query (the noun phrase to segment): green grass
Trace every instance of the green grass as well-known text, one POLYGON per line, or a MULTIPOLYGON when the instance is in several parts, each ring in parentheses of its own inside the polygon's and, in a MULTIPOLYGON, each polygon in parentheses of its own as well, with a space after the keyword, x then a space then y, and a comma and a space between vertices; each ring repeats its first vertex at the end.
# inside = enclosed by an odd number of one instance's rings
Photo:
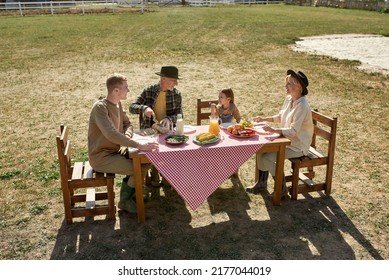
MULTIPOLYGON (((355 10, 279 5, 234 6, 209 7, 150 7, 145 14, 136 13, 36 16, 0 16, 0 121, 0 185, 0 259, 134 259, 138 258, 193 259, 299 259, 330 258, 353 259, 389 258, 387 247, 388 203, 388 138, 389 124, 387 119, 389 82, 387 76, 366 73, 355 69, 359 62, 292 52, 287 46, 300 37, 326 34, 365 33, 389 36, 389 19, 388 14, 355 10), (70 129, 69 135, 73 145, 73 160, 87 160, 87 130, 90 108, 98 96, 105 94, 104 80, 110 72, 122 72, 129 76, 130 93, 128 100, 123 101, 124 109, 146 85, 158 81, 154 73, 164 64, 177 64, 183 77, 178 86, 182 90, 185 122, 193 125, 195 118, 195 98, 215 98, 221 87, 233 87, 241 113, 248 116, 271 114, 278 110, 284 97, 283 80, 286 69, 304 70, 310 80, 309 104, 326 114, 339 117, 332 198, 320 200, 308 199, 273 207, 260 196, 248 196, 241 187, 230 188, 229 180, 196 212, 189 212, 174 190, 146 204, 146 225, 139 225, 134 217, 118 214, 115 225, 103 222, 83 222, 70 226, 63 225, 64 220, 55 137, 59 132, 59 123, 66 123, 70 129), (318 248, 320 256, 313 256, 307 248, 307 240, 318 248), (248 211, 258 219, 251 220, 248 211)), ((243 187, 253 183, 254 156, 239 169, 243 187)), ((121 176, 118 176, 115 191, 118 196, 121 176)), ((137 116, 131 115, 131 120, 137 125, 137 116)))
POLYGON ((274 45, 280 46, 290 44, 298 37, 325 34, 348 33, 368 33, 388 35, 388 15, 356 10, 302 7, 279 5, 267 5, 269 6, 250 7, 244 6, 201 8, 165 7, 146 14, 134 13, 113 15, 105 14, 80 16, 76 15, 67 16, 61 15, 48 16, 0 17, 0 26, 3 44, 0 58, 2 62, 0 70, 14 68, 37 67, 37 64, 44 68, 52 60, 71 59, 72 56, 82 56, 85 61, 100 59, 130 62, 141 62, 165 59, 174 56, 191 58, 201 56, 224 57, 229 51, 250 52, 268 48, 274 45), (89 52, 94 49, 93 55, 89 52))

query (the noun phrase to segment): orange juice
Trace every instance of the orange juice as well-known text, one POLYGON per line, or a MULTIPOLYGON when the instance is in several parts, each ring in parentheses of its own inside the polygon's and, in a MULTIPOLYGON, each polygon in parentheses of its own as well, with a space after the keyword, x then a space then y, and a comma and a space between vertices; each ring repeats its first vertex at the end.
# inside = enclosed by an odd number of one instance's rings
POLYGON ((218 117, 214 117, 210 116, 210 121, 209 128, 208 132, 209 132, 215 135, 219 135, 220 131, 220 129, 218 119, 219 119, 218 117))

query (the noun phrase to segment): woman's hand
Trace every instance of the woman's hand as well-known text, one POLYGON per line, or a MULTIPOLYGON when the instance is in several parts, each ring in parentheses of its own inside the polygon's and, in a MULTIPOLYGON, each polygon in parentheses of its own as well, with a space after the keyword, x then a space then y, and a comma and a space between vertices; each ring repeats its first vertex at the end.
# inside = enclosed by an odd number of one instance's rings
POLYGON ((256 122, 263 122, 264 120, 262 117, 258 116, 257 116, 253 118, 253 121, 256 122))
POLYGON ((276 129, 271 127, 267 125, 265 125, 261 128, 263 128, 263 130, 271 133, 275 133, 282 134, 279 129, 276 129))

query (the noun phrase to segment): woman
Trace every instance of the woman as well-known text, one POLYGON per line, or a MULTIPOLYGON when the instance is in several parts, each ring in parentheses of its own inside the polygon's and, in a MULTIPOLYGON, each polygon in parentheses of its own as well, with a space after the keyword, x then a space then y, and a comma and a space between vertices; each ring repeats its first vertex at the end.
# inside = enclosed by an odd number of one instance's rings
MULTIPOLYGON (((286 147, 285 156, 286 159, 300 157, 308 154, 309 149, 312 139, 314 126, 313 126, 311 110, 306 97, 308 93, 308 78, 300 71, 296 73, 292 70, 288 70, 285 82, 285 86, 287 95, 283 105, 279 113, 271 117, 255 117, 253 121, 258 122, 264 121, 269 122, 278 123, 280 128, 274 128, 268 125, 264 126, 264 130, 273 133, 277 133, 286 137, 291 140, 291 144, 286 147)), ((250 193, 256 193, 267 190, 267 185, 268 173, 270 172, 273 177, 275 176, 276 156, 276 152, 258 154, 257 159, 259 171, 259 175, 258 180, 254 186, 246 188, 246 191, 250 193)), ((288 194, 286 187, 285 177, 284 176, 282 187, 282 198, 285 198, 288 194)))

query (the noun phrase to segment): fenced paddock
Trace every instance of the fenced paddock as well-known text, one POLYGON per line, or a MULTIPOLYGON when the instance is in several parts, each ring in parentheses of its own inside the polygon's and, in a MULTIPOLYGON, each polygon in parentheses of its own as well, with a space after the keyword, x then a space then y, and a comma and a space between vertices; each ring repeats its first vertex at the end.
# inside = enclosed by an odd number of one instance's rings
POLYGON ((214 6, 219 4, 226 5, 232 5, 239 4, 244 5, 267 4, 279 4, 281 3, 304 6, 320 6, 337 8, 356 9, 360 9, 376 11, 387 11, 389 8, 389 0, 105 0, 83 1, 70 0, 70 1, 14 2, 0 2, 0 15, 17 14, 22 16, 30 14, 63 14, 70 13, 74 14, 97 13, 115 13, 128 10, 130 8, 135 8, 143 13, 145 7, 153 5, 159 6, 174 5, 205 6, 214 6))
POLYGON ((143 12, 145 7, 152 5, 164 6, 169 5, 184 5, 182 4, 193 6, 211 6, 221 4, 229 5, 240 4, 275 4, 284 3, 284 0, 279 1, 277 0, 188 0, 183 1, 181 0, 114 0, 89 1, 58 1, 30 2, 4 2, 0 3, 0 14, 13 14, 17 13, 22 16, 27 15, 30 13, 53 14, 75 13, 79 14, 103 12, 108 12, 115 13, 127 8, 136 8, 143 12))
POLYGON ((83 14, 88 13, 92 13, 100 11, 116 13, 115 12, 123 8, 136 7, 143 9, 143 2, 139 0, 128 0, 124 1, 110 0, 103 0, 101 1, 57 1, 35 2, 12 2, 0 3, 0 12, 5 13, 14 13, 17 11, 21 16, 29 14, 31 12, 36 12, 44 14, 48 14, 79 13, 83 14))

